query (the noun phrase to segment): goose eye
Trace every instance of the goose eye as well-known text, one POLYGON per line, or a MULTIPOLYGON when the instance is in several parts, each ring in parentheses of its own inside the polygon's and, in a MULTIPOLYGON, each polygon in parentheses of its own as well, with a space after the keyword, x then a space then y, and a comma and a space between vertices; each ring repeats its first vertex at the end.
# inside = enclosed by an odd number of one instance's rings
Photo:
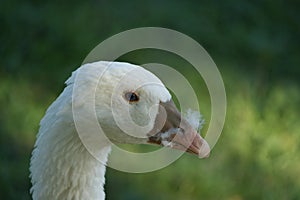
POLYGON ((128 92, 126 93, 125 94, 125 99, 130 102, 135 102, 139 101, 139 97, 137 93, 133 92, 128 92))

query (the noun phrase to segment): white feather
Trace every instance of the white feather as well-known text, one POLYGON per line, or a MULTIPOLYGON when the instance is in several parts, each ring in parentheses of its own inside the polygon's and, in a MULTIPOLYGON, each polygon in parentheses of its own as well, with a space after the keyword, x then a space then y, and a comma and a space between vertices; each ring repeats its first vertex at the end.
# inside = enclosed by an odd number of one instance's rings
POLYGON ((195 130, 200 130, 204 124, 205 122, 205 121, 201 114, 199 113, 201 112, 190 110, 192 109, 188 109, 185 115, 185 118, 189 123, 195 130))

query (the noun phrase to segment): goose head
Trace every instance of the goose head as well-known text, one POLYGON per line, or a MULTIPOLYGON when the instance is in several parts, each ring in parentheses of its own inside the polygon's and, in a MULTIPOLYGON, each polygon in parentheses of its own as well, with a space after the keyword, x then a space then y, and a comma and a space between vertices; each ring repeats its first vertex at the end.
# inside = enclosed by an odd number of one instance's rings
POLYGON ((201 157, 208 157, 210 150, 209 145, 197 132, 186 119, 184 119, 176 107, 168 90, 158 77, 143 68, 133 64, 116 62, 100 62, 88 64, 81 67, 82 72, 91 74, 92 79, 85 79, 84 86, 91 80, 98 85, 94 91, 95 103, 95 109, 98 121, 106 137, 111 141, 115 143, 126 143, 153 144, 165 146, 195 154, 201 157))
POLYGON ((194 154, 200 157, 208 157, 210 150, 209 145, 183 117, 174 104, 169 92, 161 81, 152 73, 138 66, 127 63, 107 62, 102 61, 86 64, 77 69, 67 81, 67 85, 64 90, 48 109, 40 124, 40 128, 32 155, 30 168, 32 185, 31 192, 34 200, 47 199, 105 199, 105 194, 103 188, 107 158, 111 148, 110 142, 119 143, 154 144, 169 147, 194 154), (95 159, 90 153, 84 144, 81 132, 86 133, 87 137, 96 149, 99 160, 95 159), (89 123, 95 118, 96 123, 100 125, 104 133, 99 140, 93 139, 93 124, 89 123), (83 129, 78 129, 84 123, 83 129))

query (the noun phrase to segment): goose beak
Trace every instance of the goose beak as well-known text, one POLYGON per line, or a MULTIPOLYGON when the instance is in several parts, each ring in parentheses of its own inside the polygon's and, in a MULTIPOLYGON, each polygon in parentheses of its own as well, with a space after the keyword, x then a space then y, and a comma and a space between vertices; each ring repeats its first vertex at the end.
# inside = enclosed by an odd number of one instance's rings
POLYGON ((159 107, 159 111, 156 117, 155 122, 154 128, 150 132, 148 135, 148 143, 159 144, 157 145, 167 146, 176 149, 194 154, 202 158, 208 157, 210 153, 210 149, 209 145, 186 120, 182 117, 180 112, 177 109, 173 101, 169 101, 167 102, 161 102, 159 107))

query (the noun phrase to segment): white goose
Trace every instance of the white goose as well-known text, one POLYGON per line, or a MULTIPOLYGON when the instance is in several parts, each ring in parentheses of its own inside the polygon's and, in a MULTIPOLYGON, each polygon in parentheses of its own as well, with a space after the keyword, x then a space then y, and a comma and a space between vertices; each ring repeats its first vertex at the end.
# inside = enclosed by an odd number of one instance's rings
POLYGON ((171 95, 160 80, 150 72, 138 66, 127 63, 115 62, 105 62, 101 61, 84 65, 77 69, 66 82, 67 86, 61 94, 48 109, 40 124, 40 128, 32 155, 30 169, 32 186, 31 191, 33 200, 86 199, 104 199, 105 195, 103 187, 105 180, 105 164, 111 149, 110 144, 106 139, 96 145, 97 159, 86 149, 81 140, 75 126, 73 112, 76 106, 79 117, 76 123, 84 122, 87 118, 86 106, 95 103, 96 116, 107 137, 112 141, 122 143, 134 143, 166 145, 204 157, 208 156, 210 149, 207 143, 191 126, 187 121, 182 118, 171 99, 171 95), (139 132, 136 127, 127 126, 133 122, 147 128, 148 133, 140 132, 136 137, 129 132, 139 132), (115 122, 115 115, 112 111, 112 104, 117 115, 119 122, 115 122), (124 107, 130 110, 130 119, 124 111, 124 107), (74 93, 74 85, 80 91, 79 95, 74 93), (89 96, 96 93, 94 101, 89 96), (122 130, 126 129, 125 133, 117 126, 122 126, 122 130), (74 98, 80 99, 74 104, 74 98), (81 78, 77 80, 79 73, 81 78), (96 84, 96 90, 92 89, 96 84), (151 114, 149 118, 149 110, 151 110, 151 114))

